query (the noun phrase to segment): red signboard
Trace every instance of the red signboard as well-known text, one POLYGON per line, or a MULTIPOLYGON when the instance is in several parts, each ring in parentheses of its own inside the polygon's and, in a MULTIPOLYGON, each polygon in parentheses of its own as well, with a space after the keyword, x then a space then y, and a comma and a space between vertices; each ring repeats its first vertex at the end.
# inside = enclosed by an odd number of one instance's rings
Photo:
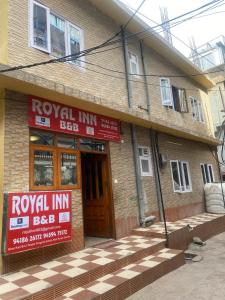
POLYGON ((109 140, 119 142, 120 140, 120 123, 118 120, 81 110, 58 103, 30 96, 29 101, 29 120, 28 122, 29 126, 43 129, 66 133, 80 135, 94 138, 99 139, 109 140))
POLYGON ((72 212, 71 208, 72 196, 72 191, 56 191, 52 192, 39 192, 17 193, 8 193, 7 210, 7 222, 6 235, 5 254, 11 254, 29 250, 64 242, 71 241, 71 224, 72 212))

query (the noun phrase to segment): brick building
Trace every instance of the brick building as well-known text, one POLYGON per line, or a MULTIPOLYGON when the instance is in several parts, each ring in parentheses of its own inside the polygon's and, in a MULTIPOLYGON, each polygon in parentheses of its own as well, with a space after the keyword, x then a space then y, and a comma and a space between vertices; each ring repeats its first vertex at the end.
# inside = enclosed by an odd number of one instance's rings
MULTIPOLYGON (((125 31, 117 35, 117 43, 92 52, 76 61, 46 64, 8 72, 2 70, 15 66, 33 64, 72 54, 101 44, 120 31, 132 14, 120 1, 76 0, 55 1, 49 0, 33 1, 5 0, 1 5, 0 18, 1 22, 0 31, 1 94, 0 109, 1 118, 0 129, 0 202, 3 209, 4 193, 38 191, 72 190, 72 242, 62 243, 52 246, 2 257, 4 272, 32 264, 39 263, 84 247, 86 236, 106 237, 115 239, 128 235, 132 229, 143 224, 150 215, 162 218, 162 198, 164 203, 167 220, 175 220, 204 211, 203 188, 204 181, 218 181, 218 167, 213 155, 217 142, 213 134, 207 91, 214 84, 205 76, 190 76, 200 72, 194 65, 150 29, 146 31, 146 24, 136 17, 129 23, 125 31), (58 105, 62 108, 82 111, 87 114, 120 123, 120 138, 116 141, 112 137, 98 138, 89 127, 83 134, 75 129, 67 134, 52 128, 48 123, 48 113, 52 104, 58 105), (42 120, 33 127, 30 122, 30 111, 33 99, 40 102, 36 107, 42 120), (69 161, 70 168, 65 164, 65 160, 69 161), (144 30, 144 34, 135 34, 144 30)), ((3 238, 5 226, 1 226, 3 238)), ((5 223, 1 214, 1 224, 5 223)))

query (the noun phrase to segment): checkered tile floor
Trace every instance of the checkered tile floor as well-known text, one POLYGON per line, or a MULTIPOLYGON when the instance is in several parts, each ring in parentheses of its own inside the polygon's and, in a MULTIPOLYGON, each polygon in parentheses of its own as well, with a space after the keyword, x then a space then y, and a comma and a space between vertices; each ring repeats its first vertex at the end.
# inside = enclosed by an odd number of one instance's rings
MULTIPOLYGON (((211 221, 215 219, 220 215, 205 213, 197 215, 173 222, 166 222, 167 226, 167 230, 169 234, 170 233, 180 229, 189 225, 192 228, 194 228, 209 221, 211 221)), ((159 223, 154 224, 149 227, 145 228, 138 228, 133 231, 137 232, 151 232, 159 234, 165 234, 164 224, 163 222, 159 222, 159 223)))
MULTIPOLYGON (((129 283, 124 288, 129 290, 129 284, 132 279, 134 279, 133 284, 137 286, 137 288, 140 288, 140 285, 138 286, 138 282, 140 282, 140 276, 151 269, 152 273, 154 268, 163 262, 170 260, 182 252, 178 250, 165 249, 165 248, 161 250, 134 263, 122 268, 114 273, 106 275, 82 287, 75 289, 61 297, 56 300, 81 300, 94 299, 97 297, 110 292, 110 291, 119 293, 119 291, 115 289, 119 286, 121 287, 124 283, 129 283)), ((127 291, 123 291, 123 293, 127 291)))
POLYGON ((121 259, 126 258, 138 252, 164 242, 164 239, 156 238, 145 238, 138 236, 131 236, 117 240, 116 246, 108 248, 104 250, 96 248, 88 248, 78 252, 73 253, 44 264, 27 268, 19 272, 7 275, 0 276, 0 300, 11 300, 25 297, 51 287, 69 279, 78 277, 85 274, 88 276, 97 269, 102 266, 102 270, 111 264, 121 259))

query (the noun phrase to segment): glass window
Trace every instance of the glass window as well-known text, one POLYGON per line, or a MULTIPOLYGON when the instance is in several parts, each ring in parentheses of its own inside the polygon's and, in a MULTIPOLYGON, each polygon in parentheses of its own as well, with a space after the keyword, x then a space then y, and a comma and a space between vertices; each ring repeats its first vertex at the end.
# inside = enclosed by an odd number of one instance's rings
POLYGON ((52 186, 54 185, 54 181, 53 158, 53 153, 49 151, 35 150, 34 153, 34 183, 33 181, 34 186, 52 186))
POLYGON ((137 55, 134 54, 130 52, 128 52, 129 56, 130 66, 130 70, 131 74, 138 75, 139 71, 138 63, 138 59, 137 55))
POLYGON ((140 162, 141 174, 143 176, 152 176, 153 174, 151 162, 151 158, 150 149, 149 147, 138 147, 139 158, 140 162))
MULTIPOLYGON (((80 52, 81 50, 81 31, 77 28, 70 24, 69 25, 69 54, 75 54, 80 52)), ((74 60, 74 63, 75 61, 77 65, 81 65, 81 62, 74 60)))
POLYGON ((171 162, 171 166, 172 172, 173 181, 174 191, 180 191, 181 187, 180 189, 181 184, 180 181, 180 176, 178 167, 178 163, 174 161, 175 162, 171 162))
MULTIPOLYGON (((57 16, 53 13, 51 13, 49 8, 42 5, 32 0, 31 13, 30 36, 31 42, 31 46, 49 53, 57 57, 63 57, 71 54, 75 54, 82 51, 83 45, 83 31, 79 28, 72 24, 66 20, 57 16)), ((78 65, 81 66, 82 63, 76 60, 72 60, 78 65)), ((67 59, 70 61, 70 58, 67 59)))
POLYGON ((167 78, 160 78, 160 85, 161 93, 162 103, 164 106, 168 106, 173 107, 172 90, 171 92, 170 80, 167 78))
POLYGON ((189 166, 187 162, 179 161, 171 161, 171 168, 173 183, 173 187, 175 192, 190 192, 192 188, 191 184, 191 180, 189 170, 189 166))
POLYGON ((41 5, 34 2, 33 5, 33 16, 32 14, 33 20, 33 30, 32 39, 33 37, 32 44, 33 46, 45 50, 49 51, 49 40, 48 21, 48 9, 45 7, 41 5))
POLYGON ((30 141, 32 144, 41 145, 53 145, 54 143, 54 134, 48 132, 40 131, 31 130, 30 135, 30 141))
POLYGON ((201 102, 192 97, 191 98, 192 114, 194 119, 197 121, 202 122, 204 122, 204 118, 203 113, 201 102))
POLYGON ((80 149, 83 150, 88 150, 92 151, 105 152, 106 150, 106 143, 101 141, 96 141, 88 139, 82 139, 84 138, 80 139, 80 149))
POLYGON ((51 34, 51 53, 56 56, 59 57, 65 56, 66 54, 65 32, 65 21, 56 16, 52 14, 50 16, 50 20, 51 28, 50 26, 51 34))
POLYGON ((68 186, 77 185, 77 158, 76 154, 72 153, 64 152, 66 153, 62 152, 60 154, 61 178, 61 185, 66 185, 68 186))
POLYGON ((62 136, 57 136, 57 146, 62 148, 73 149, 78 149, 78 140, 72 137, 62 136))
POLYGON ((211 164, 200 164, 201 168, 202 176, 204 184, 214 182, 214 178, 213 169, 211 164))

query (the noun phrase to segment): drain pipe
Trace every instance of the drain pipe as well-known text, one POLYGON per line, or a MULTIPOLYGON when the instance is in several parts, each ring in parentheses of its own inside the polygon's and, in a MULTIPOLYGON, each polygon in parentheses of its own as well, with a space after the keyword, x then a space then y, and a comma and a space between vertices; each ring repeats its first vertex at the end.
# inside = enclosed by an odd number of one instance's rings
MULTIPOLYGON (((137 142, 136 128, 134 124, 130 124, 131 135, 133 151, 135 174, 136 186, 138 203, 139 215, 139 221, 141 226, 145 226, 145 223, 148 222, 152 221, 151 217, 147 218, 145 218, 144 201, 143 194, 143 190, 141 177, 141 173, 139 160, 139 156, 137 142)), ((121 27, 121 34, 123 50, 125 73, 127 91, 128 107, 132 109, 132 89, 129 72, 129 59, 127 43, 126 38, 126 33, 123 27, 121 27)))
POLYGON ((144 56, 144 49, 143 40, 140 41, 140 46, 141 56, 142 66, 144 78, 144 84, 146 97, 147 109, 149 115, 150 113, 150 98, 149 94, 147 78, 146 74, 146 70, 144 56))
POLYGON ((144 203, 143 192, 141 176, 141 172, 139 160, 139 156, 137 144, 136 128, 134 124, 131 124, 131 133, 133 150, 134 160, 136 183, 137 194, 138 198, 139 216, 140 224, 141 226, 145 226, 145 218, 144 203))
POLYGON ((150 135, 151 145, 153 157, 153 162, 155 182, 156 186, 157 200, 160 216, 160 221, 164 223, 164 227, 166 239, 166 247, 168 247, 168 233, 166 219, 165 209, 164 205, 163 196, 162 192, 160 175, 159 158, 157 139, 157 133, 152 129, 150 129, 150 135))

